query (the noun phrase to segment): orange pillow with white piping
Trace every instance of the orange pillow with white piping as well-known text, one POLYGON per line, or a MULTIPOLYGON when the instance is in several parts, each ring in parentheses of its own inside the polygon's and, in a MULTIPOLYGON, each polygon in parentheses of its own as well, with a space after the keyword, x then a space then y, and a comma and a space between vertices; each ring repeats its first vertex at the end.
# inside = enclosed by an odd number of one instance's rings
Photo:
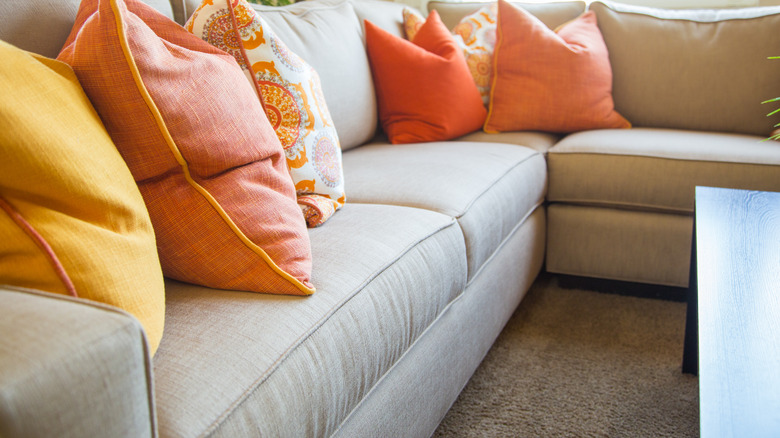
POLYGON ((503 0, 499 0, 497 42, 494 54, 494 74, 488 116, 484 125, 485 132, 496 132, 530 130, 564 133, 593 129, 630 128, 630 123, 614 110, 612 95, 612 73, 608 52, 593 12, 588 12, 553 31, 530 13, 503 0))
POLYGON ((376 90, 381 125, 392 144, 448 140, 478 130, 484 121, 486 113, 482 100, 463 57, 462 51, 442 22, 437 12, 433 10, 411 42, 393 35, 370 22, 365 20, 366 43, 376 90))
POLYGON ((178 280, 216 288, 300 295, 311 295, 311 249, 305 222, 298 206, 282 148, 252 88, 234 58, 199 39, 140 0, 82 0, 72 31, 58 59, 70 63, 133 175, 147 206, 154 227, 163 274, 178 280))

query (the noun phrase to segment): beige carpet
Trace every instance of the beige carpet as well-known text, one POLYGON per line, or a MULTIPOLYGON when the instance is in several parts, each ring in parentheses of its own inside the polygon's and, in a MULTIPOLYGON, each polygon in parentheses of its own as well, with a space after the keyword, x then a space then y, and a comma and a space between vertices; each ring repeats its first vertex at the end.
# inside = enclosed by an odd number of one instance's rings
POLYGON ((684 333, 685 303, 561 288, 556 277, 543 274, 533 286, 485 359, 435 433, 434 437, 677 437, 698 436, 698 387, 696 377, 682 374, 680 365, 684 333))

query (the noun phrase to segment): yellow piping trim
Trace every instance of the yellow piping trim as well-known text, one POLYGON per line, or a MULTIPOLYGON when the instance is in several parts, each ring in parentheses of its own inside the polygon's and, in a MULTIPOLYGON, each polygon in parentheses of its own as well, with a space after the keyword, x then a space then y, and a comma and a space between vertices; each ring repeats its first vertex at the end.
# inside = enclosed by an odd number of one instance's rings
POLYGON ((251 250, 260 256, 271 269, 294 285, 306 295, 312 295, 316 289, 308 287, 291 275, 280 268, 263 249, 249 239, 236 225, 213 196, 192 178, 187 163, 176 145, 167 128, 160 112, 142 81, 140 74, 129 47, 124 30, 120 12, 117 5, 116 0, 111 0, 111 6, 114 16, 121 47, 137 87, 153 116, 172 153, 182 168, 186 180, 194 188, 207 200, 241 241, 251 250))
POLYGON ((494 100, 495 85, 497 81, 497 56, 498 49, 500 49, 503 42, 503 35, 501 17, 497 16, 497 25, 496 30, 497 36, 492 59, 492 74, 489 100, 488 111, 483 127, 483 131, 490 134, 495 134, 500 132, 498 130, 488 129, 488 124, 490 121, 494 107, 493 98, 494 100))

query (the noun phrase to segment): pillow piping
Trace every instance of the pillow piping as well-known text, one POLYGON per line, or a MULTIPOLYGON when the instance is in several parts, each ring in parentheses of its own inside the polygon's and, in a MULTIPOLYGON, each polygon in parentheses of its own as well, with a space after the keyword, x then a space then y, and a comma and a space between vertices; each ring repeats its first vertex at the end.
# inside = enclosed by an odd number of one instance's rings
POLYGON ((111 7, 117 28, 117 33, 121 43, 121 48, 139 92, 146 103, 155 120, 166 143, 182 169, 186 181, 205 198, 244 245, 261 257, 272 270, 291 283, 305 295, 312 295, 316 288, 308 287, 299 280, 279 267, 263 249, 249 239, 238 227, 212 195, 192 178, 187 163, 169 132, 160 112, 144 84, 134 59, 130 52, 128 43, 121 18, 121 14, 115 0, 111 0, 111 7))
POLYGON ((66 291, 72 297, 78 298, 78 294, 76 290, 75 286, 63 265, 52 248, 43 236, 2 196, 0 196, 0 207, 34 242, 42 251, 46 257, 58 278, 61 280, 66 291))

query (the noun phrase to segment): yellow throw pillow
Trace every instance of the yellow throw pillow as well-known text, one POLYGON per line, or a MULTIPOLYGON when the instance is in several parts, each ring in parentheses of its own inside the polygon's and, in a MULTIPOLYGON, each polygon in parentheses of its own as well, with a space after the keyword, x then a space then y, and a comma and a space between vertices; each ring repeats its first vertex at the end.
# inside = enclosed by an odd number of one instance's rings
POLYGON ((121 308, 136 317, 145 329, 152 355, 156 350, 163 333, 165 304, 163 278, 151 223, 141 195, 127 167, 68 64, 32 54, 0 41, 0 138, 0 242, 0 283, 43 290, 97 301, 121 308))

